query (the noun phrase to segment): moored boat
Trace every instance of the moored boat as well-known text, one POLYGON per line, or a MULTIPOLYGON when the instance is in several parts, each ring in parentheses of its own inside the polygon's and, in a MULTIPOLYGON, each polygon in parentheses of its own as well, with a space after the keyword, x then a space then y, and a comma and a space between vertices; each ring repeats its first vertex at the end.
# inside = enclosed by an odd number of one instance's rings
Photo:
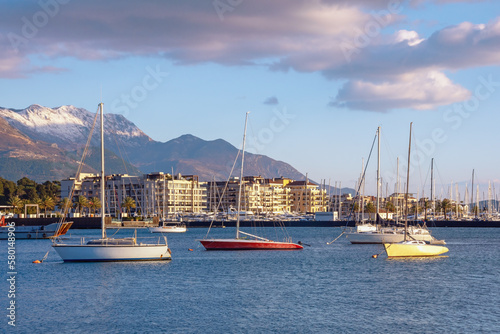
POLYGON ((290 242, 278 242, 270 240, 259 240, 243 239, 205 239, 200 241, 204 247, 208 250, 260 250, 258 249, 266 250, 270 250, 274 249, 279 250, 291 250, 302 249, 304 246, 290 242))
MULTIPOLYGON (((372 244, 395 243, 404 241, 405 237, 405 233, 404 228, 394 226, 392 227, 383 227, 377 226, 377 229, 373 231, 359 232, 347 232, 346 235, 349 240, 352 244, 372 244)), ((408 231, 409 239, 417 240, 432 244, 436 244, 440 242, 444 243, 443 241, 439 241, 431 235, 429 230, 426 228, 418 226, 409 226, 408 231)))
POLYGON ((154 233, 183 233, 187 231, 187 229, 186 224, 176 221, 170 222, 162 221, 158 227, 150 227, 148 228, 149 232, 154 233))
POLYGON ((62 224, 57 223, 53 223, 48 225, 30 226, 17 226, 12 223, 6 223, 3 216, 0 225, 0 240, 6 240, 9 236, 9 232, 14 233, 16 239, 47 239, 57 237, 66 234, 69 229, 73 223, 71 222, 66 222, 62 224))
POLYGON ((245 149, 245 143, 248 117, 249 111, 246 114, 242 148, 241 153, 241 168, 240 172, 237 209, 236 230, 236 234, 235 238, 223 239, 207 239, 199 240, 202 245, 208 250, 294 250, 303 249, 303 245, 293 243, 290 237, 283 241, 275 241, 248 233, 241 231, 240 230, 241 202, 242 185, 244 161, 245 149), (244 235, 246 237, 241 237, 240 235, 244 235))
POLYGON ((398 243, 384 243, 384 247, 387 253, 388 257, 419 257, 438 256, 443 254, 449 251, 448 247, 432 245, 427 244, 422 241, 412 240, 398 243))
POLYGON ((404 241, 397 243, 384 243, 384 248, 389 258, 398 257, 423 257, 438 256, 449 251, 447 247, 435 245, 431 245, 419 240, 408 240, 408 205, 409 183, 410 168, 412 123, 410 123, 410 129, 407 172, 406 192, 405 201, 405 218, 404 241))
MULTIPOLYGON (((103 104, 99 103, 100 116, 101 154, 101 169, 100 192, 100 197, 102 205, 101 210, 101 238, 87 241, 82 237, 79 244, 65 243, 55 239, 52 246, 64 262, 123 261, 139 261, 162 260, 171 260, 171 252, 168 246, 166 237, 158 238, 157 243, 146 243, 138 242, 136 237, 130 238, 110 238, 106 236, 105 219, 105 208, 106 204, 104 191, 105 187, 104 150, 104 145, 103 104)), ((83 165, 84 154, 80 166, 83 165)), ((89 138, 92 134, 91 131, 89 138)))

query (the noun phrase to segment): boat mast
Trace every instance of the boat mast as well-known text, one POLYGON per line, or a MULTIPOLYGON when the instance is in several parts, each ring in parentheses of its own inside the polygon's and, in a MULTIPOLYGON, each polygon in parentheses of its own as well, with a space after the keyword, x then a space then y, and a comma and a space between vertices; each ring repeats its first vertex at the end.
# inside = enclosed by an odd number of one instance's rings
POLYGON ((341 216, 342 210, 341 212, 342 208, 341 203, 342 192, 341 181, 339 181, 339 195, 338 199, 339 199, 338 203, 339 217, 339 221, 341 216))
POLYGON ((99 105, 100 113, 100 117, 101 151, 101 178, 100 182, 101 194, 100 193, 101 201, 101 229, 102 239, 106 238, 105 221, 105 189, 104 154, 104 142, 103 109, 103 104, 102 101, 99 105))
POLYGON ((474 194, 474 170, 473 168, 472 175, 472 182, 471 193, 472 205, 472 209, 473 207, 475 217, 477 217, 476 212, 476 208, 474 206, 474 199, 475 201, 474 194))
POLYGON ((379 191, 380 187, 380 126, 379 126, 377 131, 378 143, 378 149, 377 168, 377 187, 376 194, 377 198, 376 207, 376 218, 375 216, 376 221, 377 221, 379 213, 380 205, 379 191))
POLYGON ((434 158, 432 158, 431 161, 431 210, 433 214, 433 221, 435 218, 435 209, 434 194, 434 190, 433 170, 433 164, 434 158))
MULTIPOLYGON (((364 158, 362 158, 362 169, 359 180, 359 184, 357 188, 361 189, 361 193, 359 197, 359 205, 361 212, 361 217, 360 221, 363 222, 364 218, 364 158)), ((358 217, 359 219, 359 215, 358 213, 358 217)))
POLYGON ((400 193, 400 186, 399 167, 399 157, 397 157, 397 171, 396 190, 396 224, 400 223, 399 222, 399 214, 400 210, 399 209, 400 205, 400 201, 399 197, 400 193))
POLYGON ((166 208, 165 204, 166 200, 166 176, 164 173, 163 178, 163 191, 162 214, 162 219, 165 220, 165 212, 166 208))
POLYGON ((244 161, 245 144, 246 140, 246 134, 247 126, 248 114, 251 112, 247 112, 246 114, 244 130, 242 149, 241 169, 240 170, 239 188, 238 195, 237 215, 236 230, 236 239, 240 238, 239 237, 240 217, 241 202, 242 182, 243 175, 244 161))
POLYGON ((406 186, 405 207, 405 228, 404 241, 407 241, 408 221, 408 206, 409 186, 409 180, 410 164, 411 144, 411 143, 412 121, 410 124, 409 149, 408 150, 408 157, 407 178, 406 186))

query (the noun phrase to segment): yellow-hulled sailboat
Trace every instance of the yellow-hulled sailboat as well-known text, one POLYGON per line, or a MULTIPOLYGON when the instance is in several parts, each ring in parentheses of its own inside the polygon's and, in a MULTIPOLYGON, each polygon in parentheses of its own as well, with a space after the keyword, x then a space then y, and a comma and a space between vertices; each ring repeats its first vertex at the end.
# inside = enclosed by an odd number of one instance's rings
POLYGON ((409 182, 410 155, 411 151, 411 141, 412 123, 410 123, 410 134, 408 156, 407 183, 406 181, 405 211, 406 209, 405 218, 405 224, 404 241, 397 243, 384 243, 385 250, 389 258, 400 257, 422 257, 439 256, 449 251, 447 247, 427 244, 422 241, 412 240, 408 240, 408 223, 407 219, 408 215, 408 204, 409 182))
POLYGON ((388 257, 419 257, 438 256, 449 251, 447 247, 427 244, 424 241, 412 240, 410 241, 404 241, 400 243, 388 244, 389 243, 384 244, 385 249, 387 253, 388 257))

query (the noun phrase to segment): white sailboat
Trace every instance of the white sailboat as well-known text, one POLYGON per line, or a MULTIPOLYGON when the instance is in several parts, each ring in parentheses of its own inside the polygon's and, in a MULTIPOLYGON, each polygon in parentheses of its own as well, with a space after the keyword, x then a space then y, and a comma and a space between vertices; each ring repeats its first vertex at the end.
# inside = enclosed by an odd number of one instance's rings
MULTIPOLYGON (((381 128, 377 127, 377 134, 378 147, 377 158, 377 192, 376 218, 375 223, 365 223, 356 225, 356 230, 345 233, 347 237, 352 244, 372 244, 395 243, 403 241, 406 233, 404 228, 396 226, 390 226, 383 223, 384 221, 380 216, 380 140, 381 128)), ((430 233, 428 229, 420 226, 409 226, 406 231, 411 235, 412 239, 423 241, 427 243, 433 243, 435 239, 430 233)), ((364 182, 364 176, 365 172, 363 169, 363 174, 361 182, 364 182)))
POLYGON ((408 205, 409 183, 410 162, 411 144, 412 123, 410 123, 410 134, 408 156, 407 179, 406 185, 405 208, 405 228, 404 239, 402 242, 394 243, 383 243, 386 252, 389 258, 400 257, 421 257, 438 256, 449 251, 447 247, 427 244, 424 242, 413 238, 408 233, 408 205))
MULTIPOLYGON (((163 188, 164 194, 163 199, 164 197, 163 204, 163 213, 162 218, 157 227, 152 227, 148 228, 149 232, 154 233, 183 233, 187 231, 186 224, 182 222, 182 218, 178 219, 172 218, 174 219, 168 219, 165 215, 165 203, 166 199, 165 192, 165 188, 166 184, 164 178, 164 184, 163 188)), ((174 216, 176 211, 175 208, 176 195, 175 194, 175 183, 173 169, 172 167, 172 177, 173 200, 174 216)))
POLYGON ((293 243, 289 237, 284 241, 275 241, 248 233, 241 231, 240 230, 241 197, 243 173, 244 159, 245 146, 247 123, 249 111, 248 113, 247 111, 245 121, 245 126, 243 138, 241 167, 239 183, 238 202, 236 226, 236 234, 235 238, 219 239, 207 239, 199 240, 206 250, 296 250, 303 249, 303 245, 293 243))
POLYGON ((136 237, 124 238, 109 238, 106 236, 105 221, 105 184, 104 161, 104 148, 103 103, 99 103, 99 110, 100 113, 101 163, 100 198, 102 207, 101 218, 101 238, 86 241, 83 237, 79 244, 74 244, 64 243, 57 240, 53 240, 53 247, 64 262, 128 261, 167 260, 171 260, 171 252, 168 246, 166 237, 159 238, 157 243, 146 244, 142 243, 138 243, 136 237))

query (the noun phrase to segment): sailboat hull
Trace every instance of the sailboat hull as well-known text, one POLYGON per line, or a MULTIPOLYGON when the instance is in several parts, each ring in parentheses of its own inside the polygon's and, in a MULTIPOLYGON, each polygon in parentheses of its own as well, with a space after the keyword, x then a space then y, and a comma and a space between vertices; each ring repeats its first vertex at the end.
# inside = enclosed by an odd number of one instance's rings
POLYGON ((187 231, 187 229, 185 225, 181 225, 183 226, 167 226, 151 227, 147 230, 152 233, 183 233, 187 231))
POLYGON ((303 246, 301 245, 289 242, 278 242, 267 240, 258 240, 236 239, 207 239, 205 240, 200 240, 201 244, 208 250, 298 250, 303 249, 303 246))
POLYGON ((105 245, 78 245, 58 244, 52 246, 65 262, 93 262, 116 261, 150 261, 171 260, 171 253, 167 245, 105 245))
MULTIPOLYGON (((373 232, 375 233, 367 232, 363 232, 357 233, 356 231, 352 233, 346 233, 347 237, 352 244, 375 244, 394 243, 398 243, 404 241, 404 234, 400 233, 381 233, 373 232)), ((430 234, 420 234, 422 235, 414 234, 416 235, 410 234, 413 239, 418 240, 424 241, 429 243, 432 242, 433 238, 430 234)))
MULTIPOLYGON (((73 222, 68 222, 60 224, 58 223, 54 223, 44 226, 15 226, 15 235, 16 239, 47 239, 55 237, 66 234, 73 222)), ((9 235, 9 226, 0 226, 0 240, 7 240, 9 235)))
POLYGON ((392 258, 395 257, 425 257, 438 256, 443 254, 449 251, 447 247, 442 246, 432 245, 416 242, 403 242, 401 243, 385 243, 384 247, 387 253, 388 257, 392 258))

